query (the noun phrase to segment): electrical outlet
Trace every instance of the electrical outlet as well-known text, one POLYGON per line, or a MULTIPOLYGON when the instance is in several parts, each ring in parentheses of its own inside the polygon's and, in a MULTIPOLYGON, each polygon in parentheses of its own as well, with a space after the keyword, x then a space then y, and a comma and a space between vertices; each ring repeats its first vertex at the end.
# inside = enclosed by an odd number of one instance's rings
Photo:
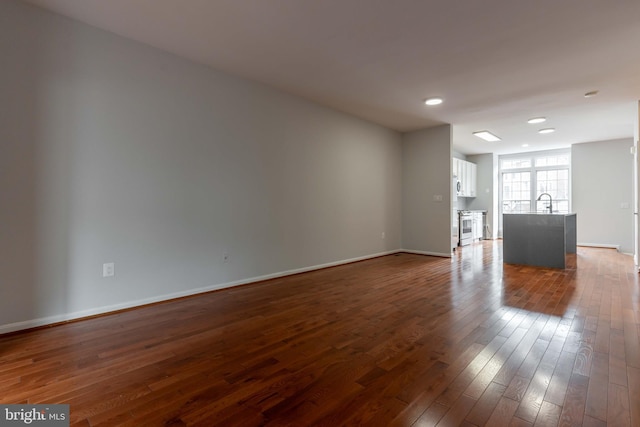
POLYGON ((386 237, 386 235, 384 231, 381 233, 381 239, 385 239, 386 237))
POLYGON ((443 200, 443 196, 441 195, 434 195, 433 197, 433 201, 438 202, 442 202, 443 200))
POLYGON ((113 277, 115 274, 115 265, 112 261, 112 263, 104 263, 103 266, 103 277, 113 277))

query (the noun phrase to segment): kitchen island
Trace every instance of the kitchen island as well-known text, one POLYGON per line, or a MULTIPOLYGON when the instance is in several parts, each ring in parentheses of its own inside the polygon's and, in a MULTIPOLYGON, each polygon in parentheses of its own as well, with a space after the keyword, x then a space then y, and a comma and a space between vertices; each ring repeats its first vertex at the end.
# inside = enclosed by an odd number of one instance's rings
POLYGON ((513 214, 503 214, 503 262, 511 264, 522 264, 555 268, 566 268, 566 253, 576 253, 576 213, 567 214, 553 213, 515 213, 513 214))

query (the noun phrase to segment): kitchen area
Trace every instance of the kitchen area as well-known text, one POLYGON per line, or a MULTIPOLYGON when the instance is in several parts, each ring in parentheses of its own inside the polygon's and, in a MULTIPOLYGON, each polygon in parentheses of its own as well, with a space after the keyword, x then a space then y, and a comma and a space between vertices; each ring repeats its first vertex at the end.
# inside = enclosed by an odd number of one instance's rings
MULTIPOLYGON (((576 214, 568 212, 568 207, 561 198, 559 202, 557 196, 564 193, 557 188, 558 180, 551 184, 541 181, 538 190, 552 186, 556 200, 549 193, 537 191, 535 204, 523 200, 515 204, 509 198, 503 202, 502 223, 500 237, 502 237, 505 263, 557 268, 566 268, 568 255, 576 253, 576 233, 577 227, 576 214)), ((478 183, 478 177, 490 178, 493 163, 488 156, 483 163, 484 156, 468 156, 480 164, 455 157, 452 158, 452 226, 451 243, 452 251, 477 243, 482 240, 494 238, 491 232, 491 218, 495 216, 489 213, 495 200, 491 195, 496 193, 487 182, 478 183)), ((510 196, 513 191, 528 191, 531 184, 525 181, 513 183, 508 180, 506 196, 510 196)), ((564 160, 563 153, 548 153, 564 160)), ((502 164, 509 165, 512 160, 503 158, 502 164)), ((548 175, 540 172, 539 179, 548 175)), ((545 159, 537 154, 538 159, 545 159)))
POLYGON ((478 195, 478 190, 477 167, 476 163, 453 157, 452 172, 453 170, 452 185, 452 225, 451 246, 454 251, 459 247, 470 245, 481 240, 491 238, 490 228, 487 218, 487 207, 477 206, 472 207, 472 202, 478 195))
POLYGON ((609 248, 628 254, 633 254, 633 155, 629 153, 634 141, 630 139, 575 144, 569 149, 562 149, 516 153, 504 155, 495 153, 477 154, 462 153, 452 149, 451 176, 451 251, 458 251, 483 239, 501 239, 505 263, 534 265, 559 268, 566 264, 566 256, 575 256, 575 246, 609 248))

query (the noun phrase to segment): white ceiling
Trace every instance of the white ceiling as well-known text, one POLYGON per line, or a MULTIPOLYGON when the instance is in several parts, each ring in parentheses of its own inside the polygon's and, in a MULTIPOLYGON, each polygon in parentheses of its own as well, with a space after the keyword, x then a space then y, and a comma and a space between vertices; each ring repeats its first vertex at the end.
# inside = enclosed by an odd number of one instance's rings
POLYGON ((573 143, 632 137, 635 111, 640 95, 640 0, 625 0, 310 0, 25 0, 64 15, 230 73, 255 80, 399 131, 409 131, 451 122, 454 132, 454 148, 466 154, 527 151, 565 146, 573 143), (503 138, 501 143, 485 143, 470 133, 487 129, 503 138), (423 100, 430 96, 443 96, 445 103, 436 107, 424 107, 423 100), (526 119, 542 115, 549 119, 544 125, 528 125, 526 119), (542 136, 536 131, 543 127, 556 127, 556 133, 542 136), (597 97, 584 98, 584 92, 599 90, 597 97))

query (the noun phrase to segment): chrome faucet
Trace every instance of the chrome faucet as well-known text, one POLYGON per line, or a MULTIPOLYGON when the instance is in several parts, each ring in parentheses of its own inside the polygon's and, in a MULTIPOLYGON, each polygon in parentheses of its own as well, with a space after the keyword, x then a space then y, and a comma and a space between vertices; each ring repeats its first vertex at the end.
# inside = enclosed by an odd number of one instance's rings
POLYGON ((548 209, 549 207, 549 212, 550 214, 553 213, 552 206, 552 198, 550 194, 548 193, 542 193, 537 199, 537 201, 540 201, 542 197, 543 196, 545 195, 549 197, 549 204, 548 209))

